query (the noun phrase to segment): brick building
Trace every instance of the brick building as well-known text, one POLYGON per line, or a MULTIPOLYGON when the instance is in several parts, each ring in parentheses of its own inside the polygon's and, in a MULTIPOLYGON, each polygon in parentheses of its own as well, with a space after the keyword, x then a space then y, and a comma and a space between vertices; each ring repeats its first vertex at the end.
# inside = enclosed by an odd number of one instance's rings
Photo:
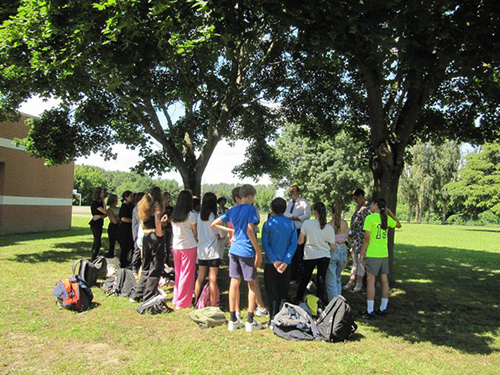
POLYGON ((18 122, 6 122, 0 123, 0 235, 4 234, 34 232, 69 229, 71 224, 74 163, 53 167, 48 167, 44 164, 44 160, 31 157, 22 147, 16 147, 13 143, 14 138, 25 138, 28 133, 28 128, 25 124, 26 119, 33 117, 22 113, 18 122))

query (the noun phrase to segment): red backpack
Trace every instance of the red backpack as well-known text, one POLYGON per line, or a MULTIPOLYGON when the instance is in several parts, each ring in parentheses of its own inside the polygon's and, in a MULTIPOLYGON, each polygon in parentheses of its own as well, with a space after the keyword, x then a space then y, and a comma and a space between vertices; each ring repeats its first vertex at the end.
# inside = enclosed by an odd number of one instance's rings
POLYGON ((58 280, 53 291, 53 295, 57 297, 56 303, 62 308, 80 312, 88 309, 93 299, 93 294, 90 287, 84 282, 82 278, 77 275, 71 277, 64 280, 58 280))

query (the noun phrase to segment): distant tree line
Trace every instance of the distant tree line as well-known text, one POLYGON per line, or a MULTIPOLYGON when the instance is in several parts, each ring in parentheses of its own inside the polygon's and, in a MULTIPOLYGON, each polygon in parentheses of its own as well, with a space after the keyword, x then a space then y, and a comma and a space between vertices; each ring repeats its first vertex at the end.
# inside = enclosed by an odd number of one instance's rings
MULTIPOLYGON (((123 192, 129 190, 135 192, 146 191, 153 186, 158 186, 164 191, 170 191, 174 204, 178 194, 183 188, 177 181, 160 179, 141 175, 135 172, 115 171, 108 171, 95 166, 81 165, 76 165, 74 175, 74 187, 82 196, 82 205, 89 205, 92 200, 92 192, 94 188, 101 187, 105 189, 108 194, 116 194, 120 197, 123 192)), ((255 205, 260 212, 265 213, 269 212, 269 206, 276 193, 276 188, 271 185, 254 185, 257 191, 255 205)), ((213 192, 219 197, 226 197, 229 207, 234 204, 231 194, 232 189, 242 184, 235 184, 219 183, 217 184, 206 184, 202 186, 202 192, 213 192)))

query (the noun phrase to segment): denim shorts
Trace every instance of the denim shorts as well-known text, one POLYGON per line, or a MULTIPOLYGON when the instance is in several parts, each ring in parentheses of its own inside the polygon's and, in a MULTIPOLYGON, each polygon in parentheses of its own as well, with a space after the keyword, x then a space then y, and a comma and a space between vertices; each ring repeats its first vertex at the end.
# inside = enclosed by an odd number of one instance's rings
POLYGON ((235 278, 239 279, 243 277, 244 281, 250 281, 255 280, 257 276, 257 272, 255 266, 255 257, 241 257, 233 254, 229 254, 229 274, 230 278, 235 278))

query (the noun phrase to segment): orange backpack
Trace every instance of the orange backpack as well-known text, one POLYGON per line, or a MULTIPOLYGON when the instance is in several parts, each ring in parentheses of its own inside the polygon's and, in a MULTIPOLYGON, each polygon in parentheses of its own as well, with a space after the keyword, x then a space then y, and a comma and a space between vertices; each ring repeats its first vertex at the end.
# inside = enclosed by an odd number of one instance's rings
POLYGON ((53 295, 57 297, 56 303, 62 308, 80 312, 88 309, 93 299, 93 294, 90 287, 84 282, 82 278, 77 275, 71 277, 64 280, 58 280, 53 291, 53 295))

